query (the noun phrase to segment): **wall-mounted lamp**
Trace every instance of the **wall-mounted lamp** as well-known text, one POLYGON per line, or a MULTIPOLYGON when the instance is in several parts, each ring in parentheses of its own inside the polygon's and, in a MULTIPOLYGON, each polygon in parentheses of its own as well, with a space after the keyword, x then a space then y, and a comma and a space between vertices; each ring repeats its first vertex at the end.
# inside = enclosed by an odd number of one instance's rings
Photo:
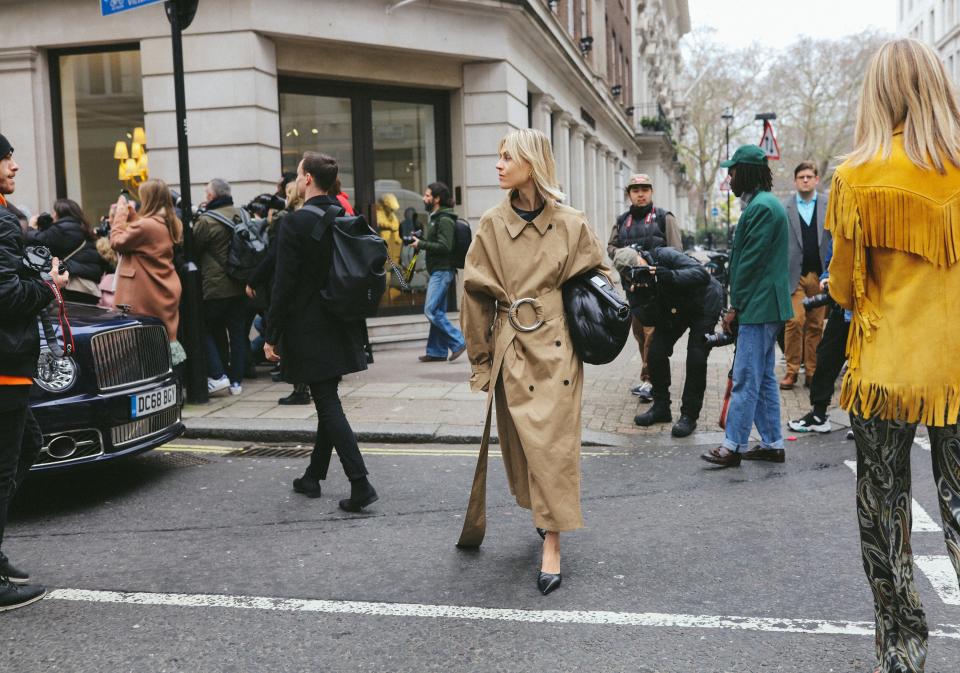
POLYGON ((619 97, 622 93, 622 88, 623 88, 621 84, 616 84, 611 87, 611 94, 615 97, 619 97))
POLYGON ((624 112, 625 112, 626 116, 631 117, 633 117, 635 110, 634 106, 630 106, 625 108, 624 112))
POLYGON ((581 53, 585 55, 592 50, 594 39, 592 36, 583 36, 579 41, 579 46, 581 53))

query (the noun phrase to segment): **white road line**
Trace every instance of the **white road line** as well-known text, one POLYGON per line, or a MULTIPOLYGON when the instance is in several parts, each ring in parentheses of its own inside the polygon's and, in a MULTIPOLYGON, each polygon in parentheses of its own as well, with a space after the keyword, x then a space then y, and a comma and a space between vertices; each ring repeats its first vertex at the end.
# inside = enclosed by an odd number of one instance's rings
POLYGON ((957 574, 948 556, 914 556, 914 560, 932 585, 943 602, 949 605, 960 605, 960 589, 957 574))
POLYGON ((916 444, 921 448, 927 451, 931 451, 931 447, 929 437, 915 437, 914 442, 916 444))
MULTIPOLYGON (((428 618, 562 624, 681 628, 718 629, 824 635, 875 636, 874 623, 836 620, 757 618, 751 617, 596 611, 525 610, 463 606, 323 600, 201 594, 129 593, 120 592, 72 589, 60 589, 49 592, 46 600, 195 608, 217 608, 361 615, 372 616, 428 618)), ((960 625, 940 624, 929 635, 960 640, 960 625)))
MULTIPOLYGON (((931 518, 917 501, 913 498, 912 505, 912 532, 942 532, 941 527, 931 518)), ((857 467, 856 462, 847 460, 843 462, 856 474, 857 467)))

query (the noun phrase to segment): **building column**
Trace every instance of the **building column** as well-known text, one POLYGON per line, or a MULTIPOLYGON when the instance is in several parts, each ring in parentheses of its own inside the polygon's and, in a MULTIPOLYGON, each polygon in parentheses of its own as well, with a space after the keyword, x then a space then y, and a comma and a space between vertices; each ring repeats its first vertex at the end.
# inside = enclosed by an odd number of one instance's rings
POLYGON ((570 205, 578 210, 585 210, 585 173, 585 151, 586 127, 575 122, 571 122, 571 129, 572 139, 570 157, 570 190, 571 194, 570 205))
POLYGON ((567 196, 566 203, 571 203, 570 164, 570 116, 564 112, 557 112, 553 117, 553 147, 557 172, 557 180, 561 189, 567 196))
MULTIPOLYGON (((11 203, 29 210, 32 215, 51 209, 56 196, 55 171, 51 129, 52 123, 48 68, 45 56, 34 48, 0 49, 0 88, 6 95, 0 97, 0 130, 14 148, 14 156, 19 168, 15 193, 9 198, 11 203)), ((85 204, 93 213, 92 206, 101 204, 85 204)))
POLYGON ((611 151, 608 157, 607 165, 608 177, 608 189, 607 200, 611 214, 611 227, 616 217, 619 215, 619 207, 618 194, 621 193, 621 189, 617 182, 617 166, 620 160, 615 152, 611 151))
POLYGON ((527 127, 527 81, 519 71, 506 61, 465 64, 463 68, 463 100, 465 173, 464 177, 466 210, 466 217, 475 224, 485 211, 498 204, 505 198, 499 186, 496 169, 498 142, 511 131, 527 127))
POLYGON ((551 138, 552 132, 552 125, 551 121, 552 113, 556 105, 555 101, 551 95, 541 93, 533 96, 532 102, 533 106, 532 115, 532 128, 539 130, 545 134, 548 138, 551 138))
POLYGON ((597 144, 596 137, 591 135, 586 141, 585 162, 585 177, 584 192, 585 196, 583 209, 589 222, 596 232, 597 229, 597 211, 596 207, 598 190, 596 165, 597 157, 597 144))
MULTIPOLYGON (((190 153, 191 198, 194 205, 204 199, 203 187, 210 179, 221 178, 232 184, 234 200, 240 205, 260 193, 274 191, 281 172, 279 107, 275 45, 271 40, 251 30, 225 33, 184 35, 185 69, 185 92, 190 153)), ((141 41, 141 61, 145 125, 150 151, 150 175, 163 179, 180 189, 171 41, 167 38, 149 38, 141 41)))
POLYGON ((603 239, 603 233, 609 229, 610 225, 609 202, 609 186, 607 169, 609 149, 605 146, 601 146, 598 150, 596 166, 598 190, 597 199, 597 215, 596 230, 599 238, 603 239))

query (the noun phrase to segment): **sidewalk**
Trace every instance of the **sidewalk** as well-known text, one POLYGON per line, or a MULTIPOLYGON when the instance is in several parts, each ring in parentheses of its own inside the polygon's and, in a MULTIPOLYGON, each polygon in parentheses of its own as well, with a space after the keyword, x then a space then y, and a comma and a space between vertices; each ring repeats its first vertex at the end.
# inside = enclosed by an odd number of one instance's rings
MULTIPOLYGON (((465 354, 457 362, 421 363, 416 359, 423 351, 414 348, 375 352, 375 362, 367 371, 345 377, 340 387, 345 412, 361 441, 405 443, 479 443, 483 428, 485 395, 469 392, 470 367, 465 354)), ((732 347, 714 349, 709 360, 707 388, 697 432, 681 441, 670 437, 670 423, 641 429, 632 423, 635 415, 648 407, 628 392, 639 380, 640 360, 635 340, 631 339, 617 360, 605 366, 586 366, 583 402, 583 445, 638 447, 662 442, 698 444, 719 443, 723 435, 717 423, 733 351, 732 347)), ((183 412, 189 437, 265 442, 312 443, 316 427, 314 405, 278 406, 277 400, 293 391, 291 384, 271 382, 267 367, 259 367, 257 379, 244 381, 242 395, 216 394, 206 405, 188 405, 183 412)), ((800 417, 809 410, 808 391, 801 386, 781 393, 783 422, 800 417)), ((684 378, 685 340, 679 341, 671 359, 673 412, 676 421, 684 378)), ((849 424, 843 413, 835 410, 830 417, 837 425, 849 424)), ((783 375, 783 363, 777 366, 778 377, 783 375)))

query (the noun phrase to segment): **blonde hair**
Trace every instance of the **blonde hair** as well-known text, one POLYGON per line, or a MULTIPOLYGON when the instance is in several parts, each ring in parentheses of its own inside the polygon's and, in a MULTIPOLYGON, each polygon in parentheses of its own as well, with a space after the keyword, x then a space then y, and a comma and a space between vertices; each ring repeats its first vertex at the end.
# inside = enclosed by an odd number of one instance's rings
POLYGON ((285 188, 286 204, 289 210, 294 211, 303 205, 303 197, 298 194, 296 181, 294 180, 289 182, 285 188))
POLYGON ((956 90, 941 61, 930 47, 914 39, 896 39, 883 44, 869 63, 862 86, 856 125, 854 150, 846 157, 852 165, 860 165, 875 158, 879 152, 884 160, 891 156, 893 131, 903 124, 904 148, 910 160, 918 167, 945 173, 944 159, 960 168, 960 111, 956 98, 956 90))
POLYGON ((500 142, 498 149, 498 155, 507 152, 515 159, 519 159, 530 165, 533 180, 541 197, 558 201, 563 201, 565 196, 557 184, 556 175, 556 165, 550 141, 542 131, 534 129, 518 129, 507 134, 500 142))
POLYGON ((150 179, 139 186, 139 193, 141 205, 138 215, 143 218, 154 216, 159 216, 167 227, 174 245, 182 242, 183 234, 183 224, 177 216, 170 190, 166 183, 159 179, 150 179))

